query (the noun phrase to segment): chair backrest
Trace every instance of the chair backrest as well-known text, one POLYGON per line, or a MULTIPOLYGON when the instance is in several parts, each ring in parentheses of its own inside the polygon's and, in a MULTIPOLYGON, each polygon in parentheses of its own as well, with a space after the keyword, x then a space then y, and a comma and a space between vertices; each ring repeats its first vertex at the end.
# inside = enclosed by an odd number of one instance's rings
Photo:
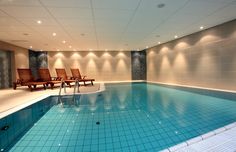
POLYGON ((40 79, 40 80, 45 81, 51 81, 51 76, 49 70, 50 69, 39 69, 38 71, 40 79))
POLYGON ((65 69, 56 69, 57 77, 62 78, 65 80, 67 79, 67 75, 65 69))
POLYGON ((79 69, 71 69, 72 76, 75 78, 82 79, 79 69))
POLYGON ((30 69, 17 69, 18 75, 19 75, 20 81, 24 83, 25 82, 30 82, 34 81, 34 79, 32 73, 30 69))

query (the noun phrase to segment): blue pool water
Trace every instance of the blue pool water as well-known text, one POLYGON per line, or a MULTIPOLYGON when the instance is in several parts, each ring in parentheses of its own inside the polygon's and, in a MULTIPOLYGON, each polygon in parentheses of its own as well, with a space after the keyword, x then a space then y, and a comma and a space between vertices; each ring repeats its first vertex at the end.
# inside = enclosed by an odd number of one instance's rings
POLYGON ((158 151, 169 147, 189 139, 195 137, 236 121, 236 101, 229 100, 202 95, 184 91, 163 87, 154 84, 138 83, 129 83, 125 84, 118 84, 106 85, 106 91, 104 92, 91 95, 86 95, 76 96, 76 103, 70 98, 63 99, 64 107, 59 104, 52 107, 9 151, 23 151, 60 152, 100 151, 158 151))

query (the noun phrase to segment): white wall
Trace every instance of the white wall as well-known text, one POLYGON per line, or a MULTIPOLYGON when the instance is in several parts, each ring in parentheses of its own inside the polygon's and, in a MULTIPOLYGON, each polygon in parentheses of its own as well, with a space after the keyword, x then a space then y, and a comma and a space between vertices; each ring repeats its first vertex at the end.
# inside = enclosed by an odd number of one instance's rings
POLYGON ((120 81, 131 80, 131 57, 130 52, 108 52, 104 51, 84 52, 69 52, 63 51, 65 52, 48 52, 48 62, 51 75, 56 76, 55 68, 66 68, 67 74, 71 75, 70 67, 71 68, 79 68, 81 72, 82 75, 87 75, 88 78, 93 78, 97 80, 95 81, 120 81))

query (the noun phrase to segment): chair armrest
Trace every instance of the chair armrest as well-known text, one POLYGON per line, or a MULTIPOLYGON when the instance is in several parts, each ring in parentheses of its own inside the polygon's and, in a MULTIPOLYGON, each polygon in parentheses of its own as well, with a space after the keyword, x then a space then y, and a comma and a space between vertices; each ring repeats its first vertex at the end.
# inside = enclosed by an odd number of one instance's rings
POLYGON ((73 79, 73 77, 71 76, 67 76, 67 79, 73 79))
POLYGON ((72 80, 76 80, 78 78, 74 77, 71 77, 72 80))
POLYGON ((14 83, 19 84, 21 84, 22 80, 21 79, 17 79, 14 83))
POLYGON ((51 79, 52 81, 57 80, 59 80, 58 77, 51 77, 51 79))

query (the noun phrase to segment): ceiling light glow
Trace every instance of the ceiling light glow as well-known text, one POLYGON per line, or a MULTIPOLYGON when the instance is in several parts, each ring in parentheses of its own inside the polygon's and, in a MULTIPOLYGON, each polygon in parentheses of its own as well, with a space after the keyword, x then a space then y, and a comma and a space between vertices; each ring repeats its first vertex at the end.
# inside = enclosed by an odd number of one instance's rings
POLYGON ((43 22, 40 20, 38 20, 37 23, 40 24, 43 22))
POLYGON ((65 44, 67 42, 64 40, 61 42, 65 44))
POLYGON ((201 25, 200 30, 204 29, 203 25, 202 27, 201 25))
POLYGON ((179 37, 177 36, 176 34, 174 37, 175 39, 179 37))
POLYGON ((58 35, 54 32, 54 33, 51 34, 54 36, 58 35))

